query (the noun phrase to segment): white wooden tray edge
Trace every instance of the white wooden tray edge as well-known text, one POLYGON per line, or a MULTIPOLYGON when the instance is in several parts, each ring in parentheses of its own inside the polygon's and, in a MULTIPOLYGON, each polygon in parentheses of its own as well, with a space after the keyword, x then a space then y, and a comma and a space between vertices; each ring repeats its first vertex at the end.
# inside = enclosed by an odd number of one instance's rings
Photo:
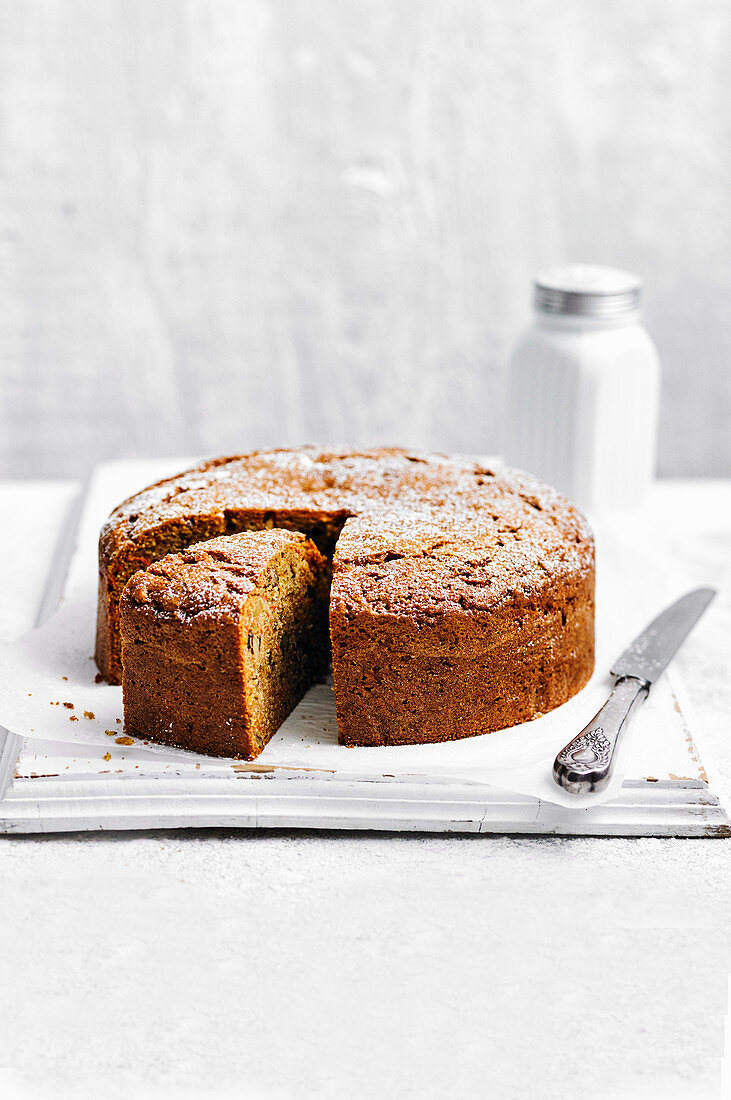
POLYGON ((73 794, 64 783, 28 781, 11 788, 1 806, 0 831, 8 834, 103 830, 202 828, 274 828, 495 833, 590 836, 731 836, 731 825, 717 799, 707 791, 691 788, 622 791, 621 799, 587 810, 571 810, 538 800, 506 796, 487 788, 482 796, 472 787, 394 784, 393 791, 384 790, 389 784, 292 779, 249 778, 172 783, 150 780, 73 784, 73 794))
MULTIPOLYGON (((279 828, 602 836, 731 836, 731 823, 708 785, 691 780, 670 782, 626 781, 618 799, 593 808, 572 811, 547 802, 477 784, 416 778, 371 780, 315 777, 296 772, 287 777, 274 773, 242 773, 228 778, 202 775, 146 778, 91 776, 42 776, 12 780, 0 804, 0 832, 11 834, 79 831, 196 828, 279 828)), ((16 760, 23 739, 9 736, 0 763, 3 769, 16 760)))

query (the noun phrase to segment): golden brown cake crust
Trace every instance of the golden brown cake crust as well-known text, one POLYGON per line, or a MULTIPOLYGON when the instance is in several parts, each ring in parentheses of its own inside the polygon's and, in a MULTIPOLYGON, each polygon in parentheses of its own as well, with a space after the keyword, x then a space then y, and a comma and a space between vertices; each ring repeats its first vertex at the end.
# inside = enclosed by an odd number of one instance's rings
POLYGON ((331 613, 335 683, 341 738, 351 744, 444 739, 497 728, 534 717, 571 697, 587 680, 593 667, 594 549, 589 526, 571 503, 525 474, 476 460, 388 448, 354 452, 309 447, 218 459, 150 487, 117 507, 101 533, 97 659, 102 673, 114 682, 120 678, 118 607, 121 593, 133 572, 170 552, 217 535, 276 526, 307 533, 327 556, 335 552, 331 613), (385 673, 380 649, 400 668, 398 681, 385 673), (399 695, 398 682, 410 687, 399 695))

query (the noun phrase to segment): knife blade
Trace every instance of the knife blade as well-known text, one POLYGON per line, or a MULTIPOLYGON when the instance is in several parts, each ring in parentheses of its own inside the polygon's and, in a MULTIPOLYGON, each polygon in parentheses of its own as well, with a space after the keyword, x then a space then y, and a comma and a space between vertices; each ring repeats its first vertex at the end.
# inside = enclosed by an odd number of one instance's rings
POLYGON ((554 780, 566 790, 579 795, 604 789, 610 780, 618 742, 632 715, 646 699, 653 683, 658 679, 718 592, 711 587, 694 589, 676 601, 657 616, 631 643, 613 664, 611 674, 616 678, 613 691, 604 705, 591 721, 556 757, 553 767, 554 780))
POLYGON ((628 676, 640 678, 651 684, 657 680, 716 595, 716 590, 709 587, 694 589, 676 601, 657 616, 631 643, 611 667, 611 674, 618 678, 628 676))

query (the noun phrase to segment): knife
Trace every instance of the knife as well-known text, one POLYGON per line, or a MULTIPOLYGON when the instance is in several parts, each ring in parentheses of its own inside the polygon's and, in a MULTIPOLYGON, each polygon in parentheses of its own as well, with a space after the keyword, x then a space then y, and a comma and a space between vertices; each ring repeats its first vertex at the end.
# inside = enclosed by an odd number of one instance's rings
POLYGON ((670 661, 716 595, 716 589, 706 587, 693 590, 676 601, 655 618, 614 663, 610 673, 616 678, 614 687, 608 700, 591 721, 556 757, 553 767, 554 780, 564 789, 575 794, 583 794, 604 789, 609 784, 617 744, 632 715, 646 699, 652 685, 662 674, 670 661))

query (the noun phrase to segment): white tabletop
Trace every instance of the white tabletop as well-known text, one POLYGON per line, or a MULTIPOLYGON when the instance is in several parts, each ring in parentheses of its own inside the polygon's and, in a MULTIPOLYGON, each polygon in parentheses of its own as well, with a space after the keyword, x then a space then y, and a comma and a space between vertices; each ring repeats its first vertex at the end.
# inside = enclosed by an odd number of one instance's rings
MULTIPOLYGON (((0 1067, 24 1067, 42 1096, 326 1097, 441 1097, 552 1098, 720 1098, 727 990, 731 847, 720 840, 581 839, 226 831, 0 837, 0 932, 4 949, 0 1067)), ((677 659, 702 728, 727 786, 731 780, 729 643, 731 628, 731 482, 662 482, 637 525, 678 568, 682 581, 726 587, 677 659)), ((33 621, 72 483, 0 483, 0 512, 5 518, 0 554, 5 583, 0 609, 0 638, 11 639, 33 621)))

